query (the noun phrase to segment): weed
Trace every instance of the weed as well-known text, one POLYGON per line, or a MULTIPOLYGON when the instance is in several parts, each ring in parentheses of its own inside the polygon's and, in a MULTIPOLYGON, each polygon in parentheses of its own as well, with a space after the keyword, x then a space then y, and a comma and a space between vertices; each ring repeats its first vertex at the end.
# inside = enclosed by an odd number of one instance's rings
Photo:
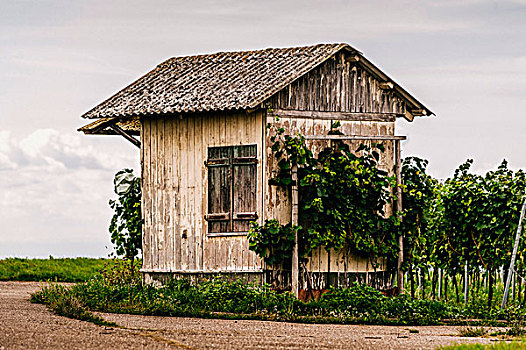
POLYGON ((488 334, 488 330, 487 329, 483 327, 478 327, 467 326, 459 328, 459 333, 458 333, 460 337, 480 337, 484 336, 488 334))
POLYGON ((98 325, 111 326, 116 326, 115 323, 106 321, 99 316, 95 315, 89 310, 82 303, 69 288, 58 284, 54 284, 48 287, 43 287, 42 290, 36 293, 31 296, 31 302, 45 303, 52 310, 59 315, 80 320, 92 322, 98 325))

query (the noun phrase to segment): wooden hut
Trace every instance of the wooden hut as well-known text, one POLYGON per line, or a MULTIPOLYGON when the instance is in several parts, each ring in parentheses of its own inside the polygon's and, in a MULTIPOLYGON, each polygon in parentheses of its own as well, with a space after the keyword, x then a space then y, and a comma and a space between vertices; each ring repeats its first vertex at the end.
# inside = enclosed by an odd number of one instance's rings
MULTIPOLYGON (((82 116, 95 121, 80 129, 87 134, 120 134, 139 147, 141 152, 143 227, 143 274, 147 281, 178 275, 204 276, 217 273, 234 274, 268 282, 280 275, 264 264, 248 247, 247 235, 250 221, 277 218, 283 223, 290 222, 292 207, 291 198, 287 191, 270 185, 268 180, 276 169, 269 145, 269 132, 265 125, 279 116, 281 125, 290 133, 300 132, 308 137, 315 152, 328 142, 322 136, 328 133, 332 121, 339 120, 348 142, 363 142, 369 140, 382 140, 387 147, 380 164, 390 171, 394 171, 396 155, 395 143, 404 137, 395 137, 395 119, 402 117, 410 121, 416 116, 427 116, 433 113, 357 51, 347 44, 322 44, 313 46, 238 52, 229 52, 170 58, 82 116)), ((365 276, 372 270, 368 260, 321 250, 312 253, 308 265, 309 270, 320 275, 317 288, 342 281, 341 276, 354 274, 365 276)), ((281 284, 289 284, 290 271, 281 272, 281 284)))

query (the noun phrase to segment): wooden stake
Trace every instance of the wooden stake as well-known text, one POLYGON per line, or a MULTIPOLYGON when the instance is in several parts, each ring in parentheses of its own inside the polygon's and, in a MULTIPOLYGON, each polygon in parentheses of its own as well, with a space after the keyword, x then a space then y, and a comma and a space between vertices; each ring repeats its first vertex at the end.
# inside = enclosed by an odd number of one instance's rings
MULTIPOLYGON (((396 209, 399 214, 399 220, 402 221, 402 190, 401 186, 402 182, 401 175, 401 155, 400 140, 395 140, 395 170, 397 182, 397 187, 396 192, 397 198, 396 205, 396 209)), ((402 268, 403 258, 403 236, 401 233, 398 238, 399 250, 398 254, 397 269, 397 281, 398 291, 401 295, 404 291, 404 284, 402 268)))
POLYGON ((468 301, 469 293, 468 295, 469 289, 469 281, 468 264, 466 260, 464 267, 464 302, 467 303, 468 301))
POLYGON ((441 301, 442 299, 442 269, 440 268, 438 268, 438 300, 441 301))
POLYGON ((518 226, 516 233, 514 245, 507 277, 505 287, 505 289, 501 305, 501 311, 503 310, 506 304, 510 286, 512 274, 514 274, 514 268, 518 247, 520 239, 520 236, 522 232, 522 226, 526 210, 526 192, 525 195, 522 207, 519 221, 518 226))
MULTIPOLYGON (((298 241, 298 235, 296 230, 294 241, 294 243, 292 258, 292 291, 297 298, 299 295, 299 264, 298 241)), ((298 225, 298 194, 297 171, 297 165, 293 165, 292 168, 292 216, 291 220, 292 226, 298 225)))

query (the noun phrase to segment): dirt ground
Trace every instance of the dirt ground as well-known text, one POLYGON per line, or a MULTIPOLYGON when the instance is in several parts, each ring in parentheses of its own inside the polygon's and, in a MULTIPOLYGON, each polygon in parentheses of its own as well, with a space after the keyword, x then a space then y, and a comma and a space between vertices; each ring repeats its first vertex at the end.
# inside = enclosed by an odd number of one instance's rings
POLYGON ((383 349, 433 349, 437 347, 462 342, 490 343, 493 339, 483 338, 458 338, 458 327, 443 326, 429 327, 409 327, 420 332, 411 334, 408 327, 343 325, 320 325, 256 321, 215 320, 184 318, 107 314, 101 314, 106 320, 115 322, 124 328, 111 328, 98 326, 85 322, 54 315, 43 305, 29 303, 29 294, 41 288, 39 283, 9 282, 0 282, 0 350, 17 349, 133 349, 141 348, 154 349, 176 348, 185 349, 383 349))

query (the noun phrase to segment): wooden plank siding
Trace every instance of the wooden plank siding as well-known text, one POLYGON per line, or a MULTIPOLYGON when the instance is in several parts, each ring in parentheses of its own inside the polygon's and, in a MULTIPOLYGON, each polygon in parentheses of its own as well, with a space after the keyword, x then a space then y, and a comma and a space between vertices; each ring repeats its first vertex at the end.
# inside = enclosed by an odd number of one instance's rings
POLYGON ((269 106, 273 108, 308 111, 334 111, 358 113, 382 113, 405 114, 405 103, 392 89, 381 89, 382 81, 377 79, 357 63, 346 60, 347 52, 339 52, 321 65, 303 76, 271 97, 268 101, 269 106))
POLYGON ((208 210, 207 192, 208 172, 205 165, 208 147, 247 145, 251 144, 256 145, 257 157, 257 210, 261 221, 263 216, 263 167, 265 163, 263 159, 263 134, 266 112, 258 111, 250 113, 242 111, 233 113, 198 113, 181 116, 153 117, 144 118, 141 122, 142 145, 141 150, 142 180, 143 195, 142 199, 144 224, 143 235, 143 272, 252 272, 261 271, 262 267, 260 259, 248 249, 248 241, 245 234, 239 233, 234 236, 207 236, 208 224, 204 217, 208 210))

